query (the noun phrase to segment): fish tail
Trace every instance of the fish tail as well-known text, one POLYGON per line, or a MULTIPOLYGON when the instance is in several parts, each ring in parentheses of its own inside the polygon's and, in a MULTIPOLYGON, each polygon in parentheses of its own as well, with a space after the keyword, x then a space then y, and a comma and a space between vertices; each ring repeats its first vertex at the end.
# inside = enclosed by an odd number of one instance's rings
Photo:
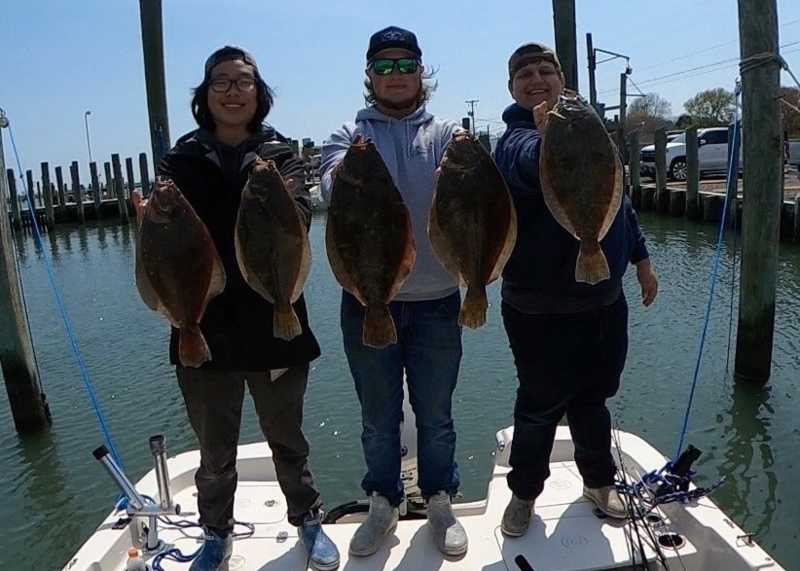
POLYGON ((302 327, 296 314, 292 306, 287 303, 284 308, 276 305, 273 317, 273 333, 275 337, 290 341, 302 333, 302 327))
POLYGON ((577 282, 585 282, 593 285, 599 282, 610 278, 610 270, 605 256, 597 240, 581 240, 575 271, 575 278, 577 282))
POLYGON ((460 311, 458 323, 471 329, 477 329, 486 323, 486 316, 488 305, 485 288, 470 284, 467 289, 460 311))
POLYGON ((198 325, 196 324, 180 328, 179 338, 179 357, 181 364, 185 367, 199 367, 205 362, 211 360, 211 353, 204 337, 198 325))
POLYGON ((386 305, 378 304, 380 305, 368 305, 366 309, 366 313, 363 325, 363 334, 362 341, 364 345, 376 348, 381 348, 393 343, 397 343, 397 336, 394 321, 386 305))

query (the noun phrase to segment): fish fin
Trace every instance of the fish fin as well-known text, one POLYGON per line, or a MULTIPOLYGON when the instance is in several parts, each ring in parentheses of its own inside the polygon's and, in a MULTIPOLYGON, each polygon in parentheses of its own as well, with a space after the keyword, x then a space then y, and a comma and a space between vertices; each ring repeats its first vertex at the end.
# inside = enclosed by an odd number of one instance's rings
POLYGON ((510 207, 509 216, 509 222, 505 242, 496 262, 491 275, 487 283, 487 285, 499 278, 505 265, 512 254, 516 241, 518 229, 516 210, 512 198, 506 189, 506 196, 510 207))
POLYGON ((226 284, 227 278, 225 270, 217 251, 209 235, 208 240, 212 243, 210 245, 212 252, 212 272, 205 298, 201 315, 205 312, 208 302, 214 297, 220 294, 224 289, 226 284))
POLYGON ((308 235, 305 231, 298 210, 298 220, 301 221, 301 228, 303 228, 300 266, 297 279, 294 290, 291 297, 291 302, 294 303, 301 295, 305 284, 311 269, 312 259, 312 253, 308 235))
POLYGON ((580 244, 580 248, 577 259, 575 273, 575 278, 577 282, 585 282, 593 285, 599 282, 610 278, 610 270, 605 256, 597 240, 581 240, 580 244))
POLYGON ((326 249, 328 260, 335 278, 342 288, 356 297, 362 305, 366 306, 365 299, 349 275, 343 262, 337 246, 332 235, 332 226, 329 220, 326 226, 326 249))
MULTIPOLYGON (((403 257, 399 265, 393 286, 387 296, 386 303, 392 300, 397 294, 413 268, 416 260, 416 250, 411 220, 409 210, 404 204, 403 209, 406 221, 407 234, 406 235, 406 243, 403 257)), ((368 304, 362 302, 365 306, 368 304)))
POLYGON ((289 304, 283 305, 276 305, 274 309, 273 318, 273 334, 275 337, 290 341, 302 333, 302 327, 296 314, 293 307, 289 304))
POLYGON ((211 360, 211 353, 198 324, 181 327, 179 335, 179 357, 181 364, 185 367, 199 367, 205 362, 211 360))
POLYGON ((614 190, 605 219, 598 235, 598 241, 604 238, 615 219, 621 205, 624 189, 623 174, 624 170, 618 154, 615 151, 615 163, 616 167, 615 172, 614 190))
POLYGON ((479 284, 475 284, 468 287, 460 310, 458 324, 473 329, 477 329, 486 323, 486 315, 488 307, 488 301, 486 295, 485 287, 479 287, 479 284))
POLYGON ((543 152, 540 158, 540 180, 543 197, 548 208, 560 225, 576 238, 578 237, 575 230, 570 222, 565 210, 558 198, 552 184, 546 164, 546 153, 543 152))
POLYGON ((382 348, 386 346, 397 342, 397 337, 395 325, 390 312, 387 306, 382 304, 372 304, 367 306, 363 326, 362 342, 366 346, 377 348, 382 348))
POLYGON ((142 259, 143 255, 141 245, 138 245, 136 250, 135 279, 137 288, 144 303, 152 310, 159 311, 160 302, 158 296, 153 287, 146 270, 142 259))
POLYGON ((434 253, 441 264, 459 283, 462 287, 466 285, 464 278, 461 274, 457 260, 454 255, 446 235, 442 230, 438 221, 437 210, 437 191, 435 191, 429 213, 427 229, 428 236, 434 253))

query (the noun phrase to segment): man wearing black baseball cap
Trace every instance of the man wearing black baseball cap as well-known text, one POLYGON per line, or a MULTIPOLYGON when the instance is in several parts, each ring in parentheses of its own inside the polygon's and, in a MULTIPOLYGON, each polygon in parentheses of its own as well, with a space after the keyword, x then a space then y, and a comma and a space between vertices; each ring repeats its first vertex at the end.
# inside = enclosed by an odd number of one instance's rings
POLYGON ((628 513, 614 486, 616 467, 610 450, 611 426, 606 401, 617 392, 628 349, 628 307, 622 288, 622 278, 629 263, 635 264, 645 307, 654 300, 658 285, 630 200, 626 197, 602 244, 610 264, 611 278, 594 285, 576 282, 570 268, 575 268, 579 242, 559 224, 545 202, 539 176, 540 130, 564 89, 564 77, 556 51, 540 43, 532 42, 519 46, 508 59, 508 88, 515 102, 502 113, 508 127, 496 146, 494 158, 506 181, 515 204, 519 228, 514 250, 503 270, 501 313, 514 358, 519 386, 514 411, 514 436, 507 483, 513 495, 502 517, 501 531, 512 538, 524 535, 529 528, 534 503, 549 476, 549 461, 557 425, 566 413, 575 447, 575 461, 584 483, 583 494, 609 517, 626 518, 628 513))
POLYGON ((362 331, 365 309, 353 295, 343 291, 341 321, 345 352, 361 406, 363 427, 362 443, 367 469, 361 485, 370 498, 369 515, 353 536, 349 549, 351 555, 365 557, 378 551, 397 525, 400 504, 405 494, 400 475, 401 443, 400 439, 405 375, 418 432, 419 489, 427 505, 428 524, 434 542, 445 555, 458 556, 467 551, 467 534, 452 512, 451 496, 457 492, 460 481, 454 456, 456 439, 452 416, 452 395, 455 388, 462 354, 461 330, 457 322, 461 299, 457 283, 435 257, 426 228, 436 179, 435 174, 453 134, 461 128, 456 122, 435 117, 424 108, 432 90, 421 62, 422 53, 415 33, 392 25, 371 35, 366 54, 366 107, 357 113, 355 121, 346 123, 329 137, 322 148, 322 195, 330 202, 336 170, 353 141, 360 135, 371 139, 386 165, 409 210, 416 248, 416 263, 389 308, 397 327, 397 342, 381 349, 363 346, 362 331))

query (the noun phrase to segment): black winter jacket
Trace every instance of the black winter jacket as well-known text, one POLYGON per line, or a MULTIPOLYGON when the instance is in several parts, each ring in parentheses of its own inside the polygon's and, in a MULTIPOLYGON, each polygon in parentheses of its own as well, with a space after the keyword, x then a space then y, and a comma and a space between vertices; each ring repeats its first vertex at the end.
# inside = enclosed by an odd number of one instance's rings
MULTIPOLYGON (((272 336, 273 305, 264 299, 245 282, 237 263, 234 242, 234 232, 242 190, 246 182, 256 155, 274 161, 285 179, 293 178, 295 198, 309 228, 311 215, 310 196, 303 184, 303 163, 292 154, 288 141, 267 125, 235 148, 224 144, 207 131, 199 129, 183 136, 161 161, 157 174, 173 180, 209 230, 223 264, 227 278, 224 291, 210 300, 200 325, 213 359, 201 368, 231 371, 262 371, 285 368, 310 362, 320 355, 319 344, 310 329, 304 297, 298 299, 294 307, 303 329, 303 333, 289 342, 272 336)), ((172 328, 169 351, 171 364, 178 364, 178 329, 172 328)))

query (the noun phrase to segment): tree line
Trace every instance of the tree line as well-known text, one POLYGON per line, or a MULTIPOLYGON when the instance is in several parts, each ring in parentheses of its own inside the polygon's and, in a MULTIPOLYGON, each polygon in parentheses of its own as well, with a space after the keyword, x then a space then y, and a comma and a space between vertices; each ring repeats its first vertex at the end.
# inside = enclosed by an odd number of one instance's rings
MULTIPOLYGON (((686 112, 676 117, 672 115, 671 103, 656 93, 649 93, 637 98, 627 107, 626 130, 630 132, 636 130, 644 134, 652 134, 657 128, 664 127, 671 129, 684 129, 693 125, 702 128, 728 125, 732 119, 735 108, 735 93, 719 87, 699 92, 683 104, 686 112)), ((781 111, 785 130, 791 138, 800 136, 800 113, 781 103, 781 111)), ((782 87, 779 96, 800 109, 800 89, 789 87, 782 87)))

